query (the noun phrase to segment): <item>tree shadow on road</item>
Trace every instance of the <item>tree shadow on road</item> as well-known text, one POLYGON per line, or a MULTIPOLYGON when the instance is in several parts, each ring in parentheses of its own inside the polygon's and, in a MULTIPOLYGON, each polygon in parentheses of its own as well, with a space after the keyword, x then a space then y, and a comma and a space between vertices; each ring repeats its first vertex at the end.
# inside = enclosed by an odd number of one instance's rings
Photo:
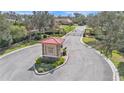
MULTIPOLYGON (((53 74, 55 70, 51 70, 47 73, 43 74, 40 75, 45 75, 49 73, 52 74, 53 74)), ((34 71, 34 66, 35 65, 31 66, 28 70, 29 71, 34 71)), ((38 75, 38 74, 37 73, 37 75, 38 75)))
POLYGON ((34 67, 32 66, 27 70, 30 71, 34 71, 34 67))
POLYGON ((51 70, 49 73, 53 74, 55 70, 51 70))

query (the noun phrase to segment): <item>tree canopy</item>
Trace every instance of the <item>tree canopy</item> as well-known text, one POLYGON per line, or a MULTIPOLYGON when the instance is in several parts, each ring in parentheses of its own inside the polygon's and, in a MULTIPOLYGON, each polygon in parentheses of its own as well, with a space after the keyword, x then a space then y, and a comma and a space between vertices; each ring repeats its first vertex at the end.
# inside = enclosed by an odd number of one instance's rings
POLYGON ((107 56, 111 54, 112 54, 113 49, 114 50, 118 50, 121 49, 124 45, 124 14, 121 12, 101 12, 96 15, 94 16, 88 16, 87 20, 88 18, 87 24, 88 26, 93 28, 95 32, 95 37, 101 41, 99 42, 102 46, 101 45, 102 53, 103 51, 106 55, 107 56))
POLYGON ((2 47, 9 46, 12 42, 12 37, 10 33, 9 25, 4 16, 2 15, 0 15, 0 49, 2 47))
POLYGON ((27 32, 25 26, 11 25, 10 28, 11 34, 14 41, 15 42, 19 41, 20 40, 27 35, 27 32))
POLYGON ((85 16, 82 14, 78 13, 74 13, 74 18, 73 19, 74 23, 75 23, 79 25, 85 25, 86 21, 85 16))

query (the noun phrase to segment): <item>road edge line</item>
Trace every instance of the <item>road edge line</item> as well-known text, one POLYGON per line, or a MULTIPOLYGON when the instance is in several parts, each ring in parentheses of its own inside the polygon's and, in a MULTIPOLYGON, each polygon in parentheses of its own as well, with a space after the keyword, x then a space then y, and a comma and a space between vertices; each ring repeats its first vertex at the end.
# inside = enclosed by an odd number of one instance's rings
POLYGON ((10 52, 1 56, 0 55, 0 59, 4 58, 4 57, 17 52, 28 48, 34 47, 39 45, 41 44, 35 44, 33 45, 27 46, 23 48, 18 49, 10 52))
MULTIPOLYGON (((104 55, 99 52, 99 51, 94 48, 93 48, 97 54, 98 54, 104 58, 104 59, 109 65, 113 73, 113 81, 120 81, 119 73, 117 69, 111 60, 104 55)), ((92 47, 87 44, 83 42, 83 37, 81 37, 80 40, 81 43, 87 47, 92 48, 92 47)))

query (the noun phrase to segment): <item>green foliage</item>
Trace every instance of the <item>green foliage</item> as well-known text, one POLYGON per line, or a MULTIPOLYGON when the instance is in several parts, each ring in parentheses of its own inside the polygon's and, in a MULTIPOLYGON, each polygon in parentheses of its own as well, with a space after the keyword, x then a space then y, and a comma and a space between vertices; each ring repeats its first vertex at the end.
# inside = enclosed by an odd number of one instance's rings
POLYGON ((112 57, 112 51, 114 50, 118 50, 122 48, 123 48, 124 44, 124 24, 123 20, 124 22, 124 17, 122 12, 101 12, 94 16, 91 16, 87 17, 88 19, 87 25, 92 28, 93 28, 95 36, 99 41, 99 44, 102 45, 101 48, 102 52, 107 56, 111 55, 112 57))
POLYGON ((113 58, 112 61, 118 70, 119 74, 121 80, 124 81, 124 62, 115 61, 113 58))
POLYGON ((64 63, 64 58, 62 57, 58 59, 58 60, 51 65, 54 67, 56 67, 64 63))
POLYGON ((74 13, 75 17, 73 19, 74 23, 80 25, 85 25, 86 24, 86 20, 85 16, 79 13, 74 13))
POLYGON ((119 76, 120 74, 121 80, 124 80, 124 63, 122 62, 120 62, 118 66, 119 76))
POLYGON ((43 12, 40 11, 36 11, 38 12, 34 12, 33 15, 33 20, 32 18, 34 25, 35 23, 35 27, 39 29, 39 31, 45 32, 51 29, 52 29, 53 25, 53 16, 48 13, 47 11, 41 11, 43 12))
POLYGON ((12 24, 16 26, 16 25, 20 26, 24 26, 24 24, 20 22, 15 21, 15 22, 12 24))
POLYGON ((32 40, 39 40, 43 38, 46 38, 50 36, 56 36, 60 37, 64 35, 68 32, 73 30, 76 27, 70 26, 63 26, 64 28, 64 32, 62 28, 61 32, 59 29, 57 33, 56 34, 56 30, 54 33, 54 29, 56 28, 54 23, 54 16, 50 14, 48 13, 50 12, 44 11, 33 11, 33 15, 18 15, 14 12, 10 11, 10 12, 2 14, 0 14, 0 49, 4 50, 3 49, 4 47, 8 47, 9 45, 9 48, 11 44, 19 43, 27 40, 29 41, 32 40), (39 29, 39 33, 38 31, 39 29))
POLYGON ((43 38, 43 34, 41 32, 37 32, 33 34, 35 40, 39 40, 43 38))
POLYGON ((63 25, 63 31, 67 33, 74 30, 75 28, 75 26, 63 25))
POLYGON ((44 68, 40 67, 36 70, 38 70, 38 72, 44 72, 44 68))
POLYGON ((60 65, 64 63, 65 59, 62 57, 56 60, 52 60, 48 59, 47 60, 40 57, 36 59, 36 61, 35 66, 37 70, 39 73, 51 70, 54 68, 55 68, 60 65))
POLYGON ((102 52, 104 54, 109 58, 111 59, 114 64, 117 68, 118 69, 121 80, 124 80, 124 59, 123 55, 118 51, 122 49, 123 51, 124 45, 124 25, 123 27, 124 23, 124 15, 123 17, 124 13, 123 12, 119 12, 113 11, 115 12, 103 12, 99 13, 96 15, 91 15, 87 17, 87 23, 88 27, 89 27, 93 28, 95 36, 95 37, 97 40, 98 41, 96 47, 97 45, 98 50, 102 52))
POLYGON ((86 28, 85 31, 84 35, 85 34, 90 36, 94 36, 95 34, 94 30, 91 28, 86 28))
POLYGON ((57 37, 61 37, 65 34, 54 34, 50 36, 57 37))
POLYGON ((10 33, 9 26, 9 24, 1 14, 0 16, 0 48, 1 48, 11 45, 12 41, 12 37, 10 33))
POLYGON ((47 38, 47 35, 45 34, 44 33, 43 38, 47 38))
POLYGON ((42 57, 40 57, 36 59, 36 64, 40 64, 42 59, 40 58, 42 57))
POLYGON ((66 56, 67 52, 66 48, 67 50, 66 46, 64 49, 63 47, 63 56, 66 56))
POLYGON ((118 52, 120 51, 114 50, 112 51, 112 55, 118 57, 118 58, 122 55, 118 52))
POLYGON ((3 55, 18 49, 23 48, 27 46, 29 46, 37 43, 37 41, 31 40, 32 41, 27 41, 20 43, 15 44, 10 47, 6 49, 1 51, 0 54, 1 55, 3 55))
POLYGON ((58 61, 58 63, 59 65, 63 64, 65 60, 64 57, 60 57, 58 61))
POLYGON ((96 39, 91 37, 83 37, 83 42, 87 43, 87 44, 96 42, 96 39))
POLYGON ((56 37, 61 37, 65 35, 67 33, 74 30, 75 28, 75 26, 67 25, 61 25, 60 27, 62 28, 60 28, 52 34, 50 35, 56 37))
POLYGON ((14 41, 17 42, 21 40, 21 39, 27 35, 27 32, 25 27, 24 26, 12 25, 10 27, 11 34, 14 41))

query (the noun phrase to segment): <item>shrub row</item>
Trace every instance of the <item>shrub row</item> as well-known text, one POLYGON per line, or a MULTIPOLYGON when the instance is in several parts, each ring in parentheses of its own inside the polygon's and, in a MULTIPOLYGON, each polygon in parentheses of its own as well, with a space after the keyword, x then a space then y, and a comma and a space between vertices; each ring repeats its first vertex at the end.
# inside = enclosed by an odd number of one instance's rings
POLYGON ((51 69, 55 68, 60 65, 64 63, 65 59, 62 57, 56 60, 57 61, 49 60, 44 60, 43 58, 39 57, 40 58, 36 59, 35 67, 36 69, 39 73, 51 70, 51 69))

